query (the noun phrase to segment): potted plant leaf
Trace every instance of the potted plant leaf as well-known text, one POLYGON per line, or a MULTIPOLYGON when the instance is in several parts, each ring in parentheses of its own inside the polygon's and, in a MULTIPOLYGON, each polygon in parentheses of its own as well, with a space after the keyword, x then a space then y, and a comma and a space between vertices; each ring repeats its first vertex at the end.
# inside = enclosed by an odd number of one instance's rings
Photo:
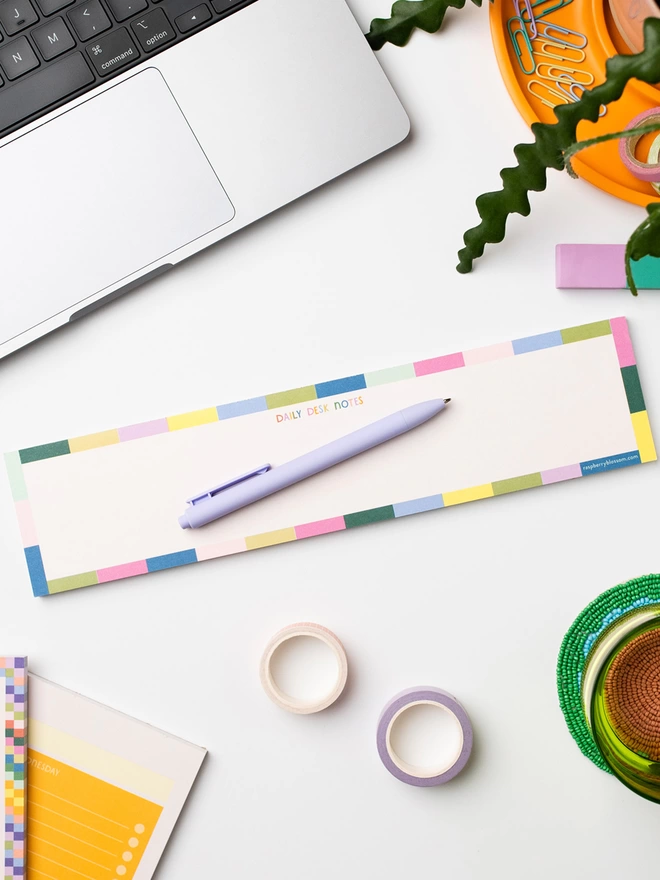
MULTIPOLYGON (((611 133, 586 141, 578 141, 576 131, 582 120, 598 121, 601 108, 621 98, 627 83, 633 78, 652 85, 660 83, 660 16, 660 9, 656 8, 642 24, 643 48, 637 55, 615 55, 607 61, 605 81, 589 90, 585 90, 576 102, 554 107, 555 123, 532 123, 533 143, 519 144, 513 148, 517 164, 500 172, 503 184, 501 190, 480 195, 475 201, 481 222, 464 233, 464 246, 459 252, 457 269, 461 274, 472 271, 475 260, 482 256, 487 243, 500 243, 505 238, 507 218, 513 213, 528 216, 531 210, 528 193, 546 190, 548 170, 567 171, 575 176, 569 160, 579 151, 606 140, 635 136, 660 130, 660 125, 652 124, 624 131, 611 133)), ((387 43, 404 47, 415 28, 431 33, 440 29, 448 8, 463 8, 467 0, 397 0, 392 7, 390 18, 374 19, 366 36, 372 48, 377 50, 387 43)), ((630 264, 647 256, 660 257, 660 201, 647 205, 645 219, 632 233, 626 245, 626 276, 631 293, 638 295, 630 264)), ((472 0, 476 5, 481 6, 481 0, 472 0)))

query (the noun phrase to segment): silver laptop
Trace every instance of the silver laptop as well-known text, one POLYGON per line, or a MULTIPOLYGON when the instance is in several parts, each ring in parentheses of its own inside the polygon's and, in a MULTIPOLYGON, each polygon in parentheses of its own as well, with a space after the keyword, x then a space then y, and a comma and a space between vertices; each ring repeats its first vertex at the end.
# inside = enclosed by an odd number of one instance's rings
POLYGON ((0 357, 71 321, 401 141, 410 129, 406 115, 344 0, 47 0, 0 0, 0 357))

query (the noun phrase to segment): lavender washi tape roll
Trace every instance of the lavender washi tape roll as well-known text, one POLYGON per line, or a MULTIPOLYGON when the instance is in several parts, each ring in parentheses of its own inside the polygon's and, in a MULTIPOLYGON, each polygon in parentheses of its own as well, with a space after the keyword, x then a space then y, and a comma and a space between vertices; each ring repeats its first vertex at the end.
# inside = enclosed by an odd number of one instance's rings
POLYGON ((402 691, 389 701, 379 719, 377 730, 377 746, 380 757, 384 765, 391 774, 401 781, 411 785, 425 787, 440 785, 452 779, 461 772, 468 762, 471 753, 473 741, 473 730, 468 714, 460 703, 452 696, 439 688, 431 687, 416 687, 402 691), (394 751, 391 741, 391 735, 394 724, 403 713, 415 706, 428 704, 437 706, 454 716, 461 730, 461 736, 457 751, 444 766, 426 769, 408 764, 394 751))

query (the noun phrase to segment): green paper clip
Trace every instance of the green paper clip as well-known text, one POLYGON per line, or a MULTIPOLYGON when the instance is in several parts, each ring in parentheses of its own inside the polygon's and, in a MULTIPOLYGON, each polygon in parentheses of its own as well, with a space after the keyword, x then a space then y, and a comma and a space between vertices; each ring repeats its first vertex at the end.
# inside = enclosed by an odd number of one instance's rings
POLYGON ((507 28, 518 63, 522 71, 527 75, 533 74, 536 70, 536 64, 533 53, 533 48, 523 20, 518 16, 514 16, 507 21, 507 28))

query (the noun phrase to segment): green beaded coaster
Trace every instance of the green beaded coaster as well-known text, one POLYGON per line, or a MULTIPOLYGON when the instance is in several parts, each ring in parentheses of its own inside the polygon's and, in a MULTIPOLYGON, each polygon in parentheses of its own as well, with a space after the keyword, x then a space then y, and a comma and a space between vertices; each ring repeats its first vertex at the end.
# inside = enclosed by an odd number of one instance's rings
POLYGON ((601 769, 612 773, 594 739, 583 705, 581 689, 584 670, 591 653, 609 630, 624 618, 651 606, 660 605, 660 574, 651 574, 624 583, 607 590, 591 602, 578 616, 564 637, 559 654, 557 668, 557 685, 560 706, 570 732, 583 754, 601 769))

